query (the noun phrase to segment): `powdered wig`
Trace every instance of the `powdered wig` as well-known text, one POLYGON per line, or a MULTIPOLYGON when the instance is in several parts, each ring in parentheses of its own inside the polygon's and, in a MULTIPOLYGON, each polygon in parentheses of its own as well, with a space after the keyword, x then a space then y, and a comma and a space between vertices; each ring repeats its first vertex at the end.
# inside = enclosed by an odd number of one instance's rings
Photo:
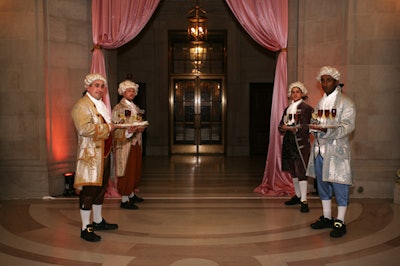
POLYGON ((335 68, 328 66, 323 66, 320 70, 318 75, 317 80, 321 81, 321 76, 325 75, 329 75, 330 76, 336 80, 339 81, 340 79, 340 72, 335 68))
POLYGON ((291 90, 294 88, 299 88, 303 94, 305 96, 307 93, 308 92, 304 84, 298 81, 297 82, 291 83, 288 88, 288 98, 292 97, 291 96, 291 90))
POLYGON ((107 86, 107 82, 106 80, 101 74, 91 73, 86 76, 84 80, 85 88, 91 85, 94 81, 99 80, 103 81, 106 86, 107 86))
POLYGON ((125 80, 119 84, 118 91, 119 95, 123 95, 124 92, 129 88, 133 88, 137 96, 138 92, 139 85, 134 82, 133 82, 129 80, 125 80))

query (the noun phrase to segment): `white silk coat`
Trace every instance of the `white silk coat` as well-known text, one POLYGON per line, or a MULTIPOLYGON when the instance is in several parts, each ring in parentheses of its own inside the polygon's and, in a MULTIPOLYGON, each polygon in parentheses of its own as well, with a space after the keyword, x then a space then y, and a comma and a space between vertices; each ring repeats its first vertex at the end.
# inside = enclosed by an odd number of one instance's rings
POLYGON ((77 163, 75 175, 74 187, 77 188, 84 186, 101 186, 103 179, 104 158, 106 157, 104 153, 105 145, 105 140, 108 139, 110 132, 110 128, 96 108, 95 105, 87 95, 85 95, 74 104, 71 115, 77 131, 78 137, 77 163))
MULTIPOLYGON (((352 100, 340 92, 339 93, 336 98, 334 106, 337 108, 336 122, 339 126, 336 128, 328 128, 326 133, 322 132, 315 133, 315 138, 312 145, 306 175, 316 178, 315 171, 314 158, 316 158, 319 146, 324 151, 323 155, 324 161, 323 160, 322 179, 324 181, 352 185, 353 183, 351 164, 351 150, 349 136, 355 129, 355 121, 356 111, 355 106, 352 100)), ((316 109, 317 111, 321 102, 321 100, 316 109)))

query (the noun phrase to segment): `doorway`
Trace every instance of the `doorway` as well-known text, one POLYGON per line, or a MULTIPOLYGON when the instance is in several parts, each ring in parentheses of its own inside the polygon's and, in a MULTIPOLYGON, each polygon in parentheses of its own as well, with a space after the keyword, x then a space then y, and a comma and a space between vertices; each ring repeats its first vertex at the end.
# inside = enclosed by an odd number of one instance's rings
POLYGON ((226 74, 226 31, 209 31, 207 41, 195 42, 188 42, 187 31, 169 31, 169 100, 170 110, 169 114, 170 138, 170 154, 193 154, 197 155, 212 154, 225 154, 225 117, 226 101, 225 94, 226 88, 225 84, 226 74))
POLYGON ((269 140, 270 122, 273 88, 273 83, 250 83, 249 88, 250 94, 249 98, 250 100, 249 107, 250 105, 249 116, 249 137, 250 141, 249 145, 250 149, 250 156, 266 156, 268 151, 269 140))
POLYGON ((172 77, 170 88, 172 88, 170 92, 171 106, 170 112, 171 138, 171 154, 223 154, 225 149, 225 137, 224 114, 225 110, 224 101, 224 78, 221 76, 212 76, 203 75, 199 76, 192 76, 172 77))

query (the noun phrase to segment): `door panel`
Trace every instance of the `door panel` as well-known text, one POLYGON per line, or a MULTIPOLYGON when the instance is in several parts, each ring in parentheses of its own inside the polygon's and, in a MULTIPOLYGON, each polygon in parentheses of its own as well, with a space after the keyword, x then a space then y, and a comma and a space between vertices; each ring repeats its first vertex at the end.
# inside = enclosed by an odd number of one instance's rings
POLYGON ((223 78, 219 77, 192 76, 190 77, 175 77, 171 78, 171 152, 172 154, 181 153, 203 154, 208 153, 224 153, 224 119, 223 90, 224 82, 223 78))

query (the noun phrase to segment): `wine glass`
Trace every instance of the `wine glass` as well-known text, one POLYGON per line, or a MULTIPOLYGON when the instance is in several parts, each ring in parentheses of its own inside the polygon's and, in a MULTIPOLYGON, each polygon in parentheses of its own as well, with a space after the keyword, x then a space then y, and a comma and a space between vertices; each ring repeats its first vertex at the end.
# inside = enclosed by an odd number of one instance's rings
POLYGON ((283 118, 283 123, 286 125, 288 125, 288 116, 286 113, 283 118))
POLYGON ((328 119, 330 118, 330 110, 329 109, 325 109, 324 112, 325 118, 328 119))
POLYGON ((288 116, 288 125, 291 125, 293 117, 293 114, 290 113, 288 116))
POLYGON ((337 109, 335 108, 334 107, 331 111, 331 115, 333 119, 335 118, 337 113, 337 109))
POLYGON ((318 118, 318 114, 315 112, 313 112, 312 115, 310 123, 313 124, 318 124, 319 122, 318 118))
POLYGON ((127 123, 131 123, 131 114, 132 114, 131 110, 127 109, 125 109, 124 112, 125 118, 125 122, 127 123))
POLYGON ((318 109, 318 119, 321 123, 322 121, 323 109, 318 109))
POLYGON ((142 109, 138 111, 136 115, 137 119, 137 121, 143 121, 143 118, 145 111, 146 110, 142 109))
POLYGON ((337 114, 337 109, 336 108, 332 108, 331 112, 331 116, 334 124, 338 123, 337 122, 335 118, 337 114))
POLYGON ((300 125, 301 115, 301 110, 297 110, 295 115, 295 119, 296 125, 300 125))

